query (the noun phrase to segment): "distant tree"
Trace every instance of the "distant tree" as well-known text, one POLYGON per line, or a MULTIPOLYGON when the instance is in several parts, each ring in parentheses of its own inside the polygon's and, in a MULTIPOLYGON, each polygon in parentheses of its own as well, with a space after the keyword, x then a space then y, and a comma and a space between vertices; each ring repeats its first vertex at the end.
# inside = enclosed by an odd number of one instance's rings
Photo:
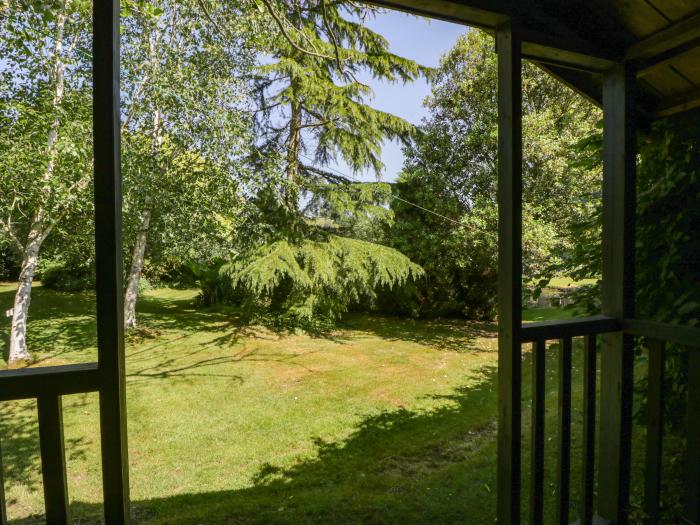
POLYGON ((373 95, 371 88, 358 80, 357 75, 365 71, 378 80, 393 82, 410 82, 429 71, 410 60, 390 53, 389 44, 382 36, 372 31, 363 23, 365 18, 372 15, 372 9, 350 1, 328 2, 321 0, 302 2, 283 0, 261 0, 280 31, 270 44, 271 62, 259 67, 261 77, 256 85, 260 105, 258 124, 261 133, 259 148, 261 152, 282 152, 287 183, 287 205, 292 209, 298 206, 299 191, 322 193, 328 184, 347 182, 341 175, 315 167, 314 163, 324 166, 340 156, 355 173, 368 168, 380 174, 383 167, 380 157, 383 140, 394 139, 408 143, 415 133, 414 127, 403 119, 371 107, 366 100, 373 95))
POLYGON ((136 300, 147 254, 155 258, 175 257, 182 260, 214 257, 231 236, 230 217, 235 217, 241 205, 239 190, 247 175, 241 160, 252 142, 249 113, 245 111, 251 68, 253 64, 257 26, 236 2, 209 2, 205 4, 195 0, 160 0, 129 4, 122 16, 122 69, 125 88, 122 111, 130 117, 124 120, 125 237, 129 246, 127 279, 124 306, 125 327, 136 327, 136 300), (224 34, 221 29, 225 24, 228 29, 224 34))
MULTIPOLYGON (((426 269, 426 277, 422 286, 413 290, 411 297, 392 298, 423 315, 460 315, 490 319, 495 313, 497 273, 497 59, 491 37, 478 30, 470 30, 443 58, 439 69, 433 79, 432 92, 426 103, 430 113, 415 143, 407 148, 405 169, 394 189, 397 196, 439 213, 447 219, 396 200, 391 204, 396 216, 395 226, 388 233, 393 245, 426 269)), ((576 154, 570 147, 594 129, 600 114, 592 105, 532 64, 523 64, 524 250, 525 279, 530 281, 544 274, 573 248, 571 238, 562 234, 568 225, 591 213, 590 194, 599 191, 600 170, 576 164, 576 154)))
POLYGON ((356 298, 357 292, 337 293, 349 260, 358 266, 353 286, 366 292, 381 282, 390 287, 418 271, 407 258, 395 251, 378 244, 348 240, 365 226, 362 236, 368 234, 366 220, 391 221, 391 212, 385 205, 389 188, 384 184, 358 183, 327 168, 336 159, 343 159, 354 174, 369 168, 379 175, 383 167, 380 157, 383 141, 396 139, 408 144, 415 134, 415 128, 403 119, 371 107, 368 102, 373 90, 357 79, 362 72, 387 82, 410 82, 429 71, 414 62, 391 53, 387 41, 364 24, 365 17, 373 15, 372 9, 350 2, 261 0, 261 4, 277 30, 271 37, 266 62, 258 68, 256 88, 259 105, 256 122, 258 131, 257 158, 268 164, 266 184, 259 191, 250 210, 248 224, 240 233, 239 254, 235 263, 227 267, 229 277, 250 296, 263 302, 262 291, 275 297, 273 303, 285 305, 283 309, 307 320, 315 316, 334 318, 331 314, 348 308, 348 298, 356 298), (318 290, 300 273, 289 270, 292 252, 304 273, 310 270, 302 263, 328 259, 326 270, 325 283, 336 282, 335 292, 328 288, 326 301, 337 300, 334 308, 317 307, 318 290), (256 268, 257 284, 247 277, 246 268, 256 268), (280 278, 281 267, 287 268, 285 280, 280 278), (314 258, 307 256, 312 246, 314 258))

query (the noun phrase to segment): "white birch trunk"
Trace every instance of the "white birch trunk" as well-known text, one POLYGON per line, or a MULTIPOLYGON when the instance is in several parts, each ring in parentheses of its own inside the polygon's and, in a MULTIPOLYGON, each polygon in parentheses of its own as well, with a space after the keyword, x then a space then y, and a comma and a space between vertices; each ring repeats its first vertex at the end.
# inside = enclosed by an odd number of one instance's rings
POLYGON ((31 361, 31 357, 29 353, 26 341, 27 325, 31 296, 32 283, 37 267, 40 243, 36 242, 27 246, 24 254, 13 309, 13 313, 10 337, 10 346, 9 350, 8 363, 12 365, 31 361))
MULTIPOLYGON (((23 261, 14 303, 8 360, 8 364, 12 365, 31 360, 26 341, 27 325, 33 280, 36 272, 40 248, 52 229, 46 208, 40 203, 33 218, 27 241, 22 250, 23 261)), ((60 126, 58 111, 64 99, 65 79, 65 64, 63 60, 63 42, 67 10, 70 0, 64 2, 64 9, 59 12, 56 19, 56 37, 54 41, 53 54, 54 63, 50 75, 54 87, 52 106, 55 116, 48 131, 47 144, 48 159, 42 177, 44 183, 43 192, 47 197, 51 193, 50 184, 55 170, 56 158, 56 148, 60 126)))
POLYGON ((150 203, 150 199, 147 199, 147 208, 141 215, 138 234, 135 242, 124 302, 124 319, 125 329, 132 329, 137 327, 136 306, 139 284, 143 269, 151 216, 150 203))

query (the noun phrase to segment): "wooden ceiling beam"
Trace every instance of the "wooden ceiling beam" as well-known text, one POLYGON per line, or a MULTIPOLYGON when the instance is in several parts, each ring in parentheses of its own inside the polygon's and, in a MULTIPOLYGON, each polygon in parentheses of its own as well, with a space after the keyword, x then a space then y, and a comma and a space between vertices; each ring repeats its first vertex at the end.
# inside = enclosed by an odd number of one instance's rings
POLYGON ((653 69, 667 63, 676 56, 700 44, 700 11, 661 30, 629 47, 624 55, 626 60, 637 63, 638 75, 643 76, 653 69))
POLYGON ((530 0, 522 0, 518 2, 503 0, 470 0, 466 2, 459 2, 452 0, 367 0, 372 4, 448 21, 482 28, 492 33, 509 19, 519 21, 523 44, 523 55, 533 60, 539 60, 585 71, 599 72, 610 68, 616 59, 621 58, 622 54, 605 46, 589 41, 555 18, 546 13, 530 0))
POLYGON ((655 115, 657 118, 664 117, 699 107, 700 107, 700 89, 697 89, 688 93, 667 99, 662 101, 655 115))

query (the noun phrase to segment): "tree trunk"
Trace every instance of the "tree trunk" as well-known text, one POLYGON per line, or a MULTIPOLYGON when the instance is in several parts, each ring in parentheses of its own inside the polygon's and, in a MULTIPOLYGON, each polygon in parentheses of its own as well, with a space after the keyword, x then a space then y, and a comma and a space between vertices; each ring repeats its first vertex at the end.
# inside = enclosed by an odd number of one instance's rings
POLYGON ((285 193, 286 204, 289 210, 296 210, 299 204, 299 193, 297 189, 299 169, 299 156, 301 148, 301 138, 302 110, 300 104, 294 103, 291 107, 291 115, 289 127, 289 133, 287 141, 287 148, 286 171, 288 187, 285 193))
POLYGON ((136 304, 140 279, 142 274, 151 216, 150 199, 147 199, 146 209, 142 214, 140 220, 139 228, 133 252, 132 259, 125 296, 124 307, 124 317, 125 329, 137 328, 136 309, 136 304))
MULTIPOLYGON (((40 248, 53 227, 45 207, 41 203, 35 212, 25 246, 22 250, 23 260, 13 310, 8 364, 12 365, 22 361, 31 361, 26 341, 27 323, 31 297, 32 282, 36 271, 40 248)), ((71 0, 67 0, 56 18, 56 35, 53 48, 54 62, 49 76, 54 88, 52 106, 54 117, 48 132, 47 147, 48 158, 42 177, 44 184, 42 191, 48 200, 51 192, 50 183, 54 174, 57 154, 56 149, 60 126, 59 109, 64 99, 65 81, 65 64, 63 60, 63 42, 67 9, 71 0)))
POLYGON ((8 360, 8 364, 15 365, 21 362, 28 362, 32 360, 28 350, 26 342, 27 323, 29 310, 31 299, 32 283, 36 270, 40 246, 40 242, 34 242, 28 246, 23 255, 23 259, 19 278, 17 291, 15 296, 10 337, 10 344, 8 360))
MULTIPOLYGON (((144 201, 144 210, 141 214, 138 231, 134 246, 124 302, 124 324, 125 330, 137 328, 136 306, 139 285, 142 274, 152 213, 153 202, 151 196, 147 195, 144 201)), ((156 105, 153 110, 152 119, 153 130, 152 135, 152 149, 154 158, 159 159, 163 143, 162 114, 160 108, 156 105)), ((153 33, 149 41, 149 59, 153 77, 157 78, 159 67, 156 41, 153 33)))

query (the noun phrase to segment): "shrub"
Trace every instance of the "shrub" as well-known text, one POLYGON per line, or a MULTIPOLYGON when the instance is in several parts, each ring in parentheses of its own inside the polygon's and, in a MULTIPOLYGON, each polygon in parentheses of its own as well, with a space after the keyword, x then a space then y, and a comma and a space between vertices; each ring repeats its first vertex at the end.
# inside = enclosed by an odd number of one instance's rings
POLYGON ((67 292, 76 292, 95 288, 95 279, 94 268, 90 265, 73 265, 61 260, 48 260, 40 268, 37 276, 41 281, 43 286, 50 289, 67 292))

